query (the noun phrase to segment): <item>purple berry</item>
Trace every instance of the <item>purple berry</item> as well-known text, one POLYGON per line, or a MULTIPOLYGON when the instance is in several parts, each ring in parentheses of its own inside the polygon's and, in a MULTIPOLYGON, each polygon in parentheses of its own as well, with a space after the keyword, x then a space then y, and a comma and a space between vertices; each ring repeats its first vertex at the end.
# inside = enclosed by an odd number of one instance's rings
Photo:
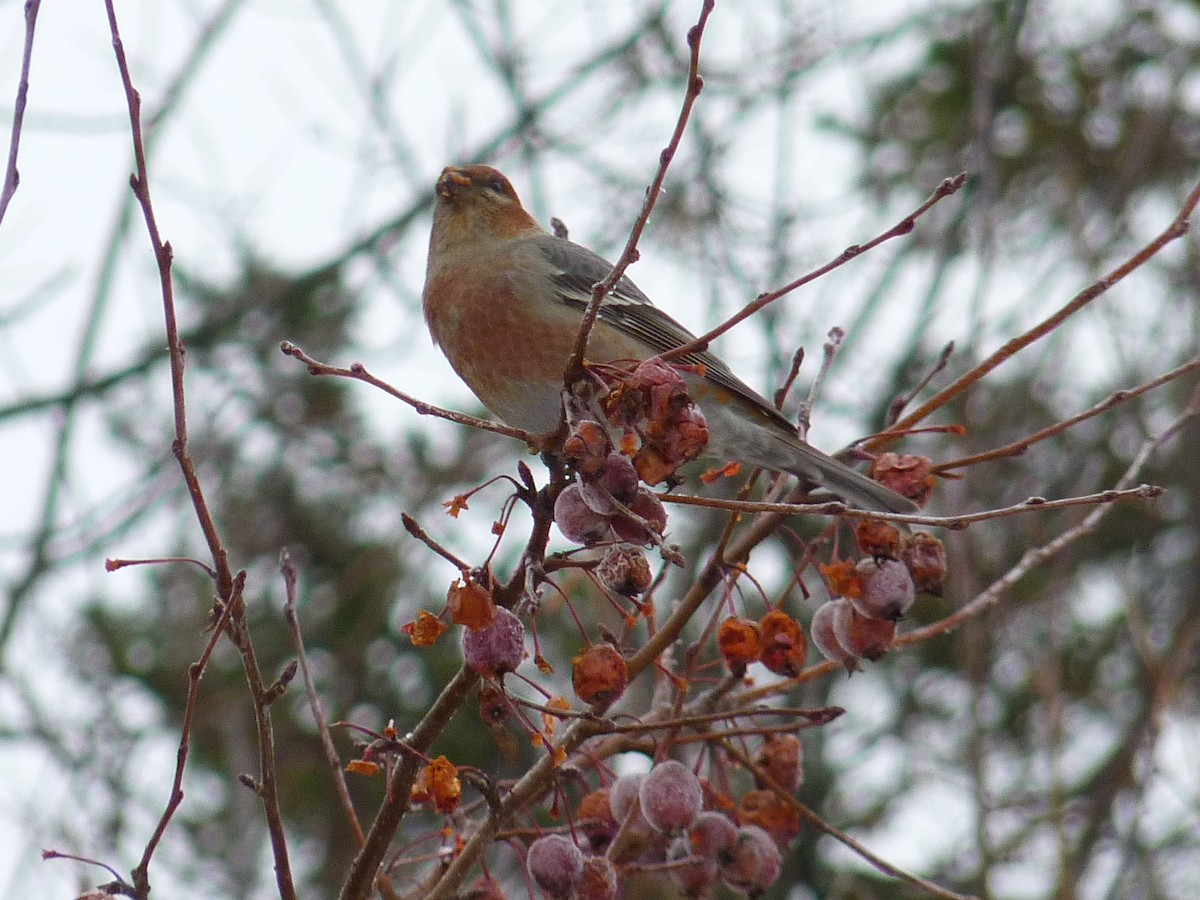
POLYGON ((642 813, 653 828, 665 834, 672 834, 682 831, 692 824, 703 805, 703 791, 698 777, 687 767, 675 760, 668 760, 654 766, 644 779, 639 790, 639 797, 642 813))
POLYGON ((736 841, 721 869, 721 877, 726 886, 736 891, 753 894, 763 891, 777 880, 782 870, 782 858, 778 848, 771 836, 759 826, 747 825, 738 828, 736 841))
POLYGON ((507 609, 501 607, 496 609, 496 617, 490 625, 477 630, 464 629, 462 635, 462 645, 464 657, 468 666, 482 675, 495 676, 514 671, 524 658, 524 626, 518 617, 507 609))
POLYGON ((703 811, 698 814, 688 830, 688 835, 694 854, 721 861, 733 847, 737 840, 737 826, 724 814, 712 811, 703 811))
POLYGON ((589 545, 596 543, 608 537, 611 522, 608 517, 593 510, 585 500, 579 484, 570 484, 561 491, 555 503, 554 519, 564 537, 574 542, 589 545))
POLYGON ((613 816, 619 822, 624 822, 633 810, 637 809, 640 786, 645 777, 645 773, 633 773, 618 777, 611 786, 609 801, 613 816))
POLYGON ((911 575, 904 564, 895 560, 862 559, 856 567, 861 587, 861 595, 849 598, 855 610, 861 615, 871 619, 895 621, 901 618, 915 602, 915 589, 911 575))
POLYGON ((572 894, 583 875, 584 855, 572 840, 564 835, 550 833, 535 840, 528 849, 526 864, 528 873, 544 892, 553 898, 567 898, 572 894))

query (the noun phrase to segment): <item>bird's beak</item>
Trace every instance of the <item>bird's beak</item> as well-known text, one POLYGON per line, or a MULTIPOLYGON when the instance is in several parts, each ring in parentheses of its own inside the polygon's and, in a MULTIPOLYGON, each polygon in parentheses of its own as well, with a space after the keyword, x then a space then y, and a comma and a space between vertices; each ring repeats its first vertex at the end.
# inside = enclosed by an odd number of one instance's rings
POLYGON ((470 178, 459 169, 452 167, 446 167, 441 174, 436 185, 436 192, 440 197, 451 198, 457 190, 469 186, 471 182, 470 178))

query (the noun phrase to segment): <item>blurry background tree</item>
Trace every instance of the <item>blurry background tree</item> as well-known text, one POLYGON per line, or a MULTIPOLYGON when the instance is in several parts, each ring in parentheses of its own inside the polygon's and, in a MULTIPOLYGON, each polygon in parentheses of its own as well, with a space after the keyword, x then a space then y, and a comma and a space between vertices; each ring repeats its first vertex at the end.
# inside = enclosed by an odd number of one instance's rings
MULTIPOLYGON (((361 384, 313 377, 276 349, 285 338, 330 363, 359 359, 411 394, 471 410, 473 401, 429 347, 418 304, 434 177, 446 162, 487 161, 505 169, 539 219, 564 218, 574 240, 616 257, 679 106, 696 3, 376 2, 317 0, 303 7, 227 2, 117 4, 146 117, 161 226, 173 245, 187 356, 192 449, 235 567, 248 569, 248 613, 264 670, 276 673, 294 654, 280 611, 279 549, 288 546, 302 573, 301 622, 329 718, 405 730, 459 666, 455 653, 416 651, 398 629, 420 609, 439 611, 454 573, 403 532, 402 510, 472 562, 485 556, 503 491, 486 488, 455 521, 439 505, 523 457, 515 443, 415 416, 361 384)), ((828 448, 882 426, 891 400, 911 389, 952 339, 957 349, 936 387, 1046 315, 1166 226, 1200 172, 1200 7, 1188 0, 1128 3, 926 3, 880 12, 877 4, 719 3, 705 40, 703 93, 631 276, 676 317, 698 330, 895 221, 948 176, 966 169, 969 185, 917 229, 771 308, 723 340, 720 352, 758 388, 777 385, 797 347, 806 347, 805 390, 829 327, 849 333, 813 414, 813 442, 828 448)), ((21 160, 22 184, 0 230, 0 455, 4 460, 0 690, 2 894, 53 897, 105 879, 96 869, 35 861, 41 846, 87 854, 128 870, 166 801, 189 666, 203 647, 212 585, 187 566, 102 572, 104 558, 200 554, 200 539, 172 456, 167 364, 151 257, 127 192, 128 138, 103 22, 68 24, 53 3, 41 11, 21 160), (69 161, 102 138, 90 166, 69 161)), ((1169 488, 1160 501, 1114 507, 1100 531, 1023 579, 1000 604, 951 635, 890 655, 861 674, 806 684, 801 701, 848 709, 831 727, 806 731, 805 802, 897 864, 979 897, 1191 897, 1200 881, 1200 722, 1196 686, 1200 601, 1200 430, 1193 421, 1157 453, 1142 478, 1169 488)), ((945 460, 1007 444, 1185 362, 1200 348, 1197 240, 1188 236, 937 418, 966 425, 965 437, 913 437, 905 447, 945 460)), ((258 799, 234 778, 257 767, 253 717, 236 652, 222 644, 202 684, 183 806, 155 863, 156 889, 190 897, 272 897, 274 883, 258 799)), ((934 509, 946 514, 1094 492, 1114 483, 1143 439, 1183 410, 1198 382, 1195 372, 1008 459, 983 463, 940 485, 934 509)), ((305 896, 334 896, 354 852, 300 690, 275 706, 283 805, 305 896)), ((941 619, 1086 512, 1079 510, 1005 518, 946 535, 953 575, 940 601, 922 599, 904 628, 941 619)), ((898 887, 829 839, 806 831, 794 845, 783 880, 795 897, 897 897, 898 887)), ((536 756, 532 746, 506 762, 464 710, 437 745, 452 760, 515 776, 536 756)), ((821 523, 804 521, 781 533, 754 571, 770 598, 787 593, 793 554, 821 523)), ((720 529, 722 516, 672 509, 671 534, 694 565, 720 529)), ((569 618, 549 603, 537 620, 545 655, 563 673, 580 641, 569 618)), ((20 4, 1 5, 0 47, 20 48, 20 4)), ((380 779, 351 779, 365 818, 380 798, 380 779)), ((816 606, 793 588, 788 608, 805 620, 816 606)), ((15 53, 6 53, 4 96, 15 96, 15 53)), ((511 569, 516 543, 495 560, 511 569)))

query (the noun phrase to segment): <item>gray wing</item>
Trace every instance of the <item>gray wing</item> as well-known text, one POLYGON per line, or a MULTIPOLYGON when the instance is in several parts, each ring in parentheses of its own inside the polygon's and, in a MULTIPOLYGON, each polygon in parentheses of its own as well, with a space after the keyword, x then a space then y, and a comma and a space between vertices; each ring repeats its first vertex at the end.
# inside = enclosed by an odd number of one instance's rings
MULTIPOLYGON (((655 353, 664 353, 695 339, 691 332, 657 307, 628 277, 623 276, 601 305, 599 318, 643 342, 655 353)), ((554 270, 559 296, 565 304, 583 310, 591 301, 593 284, 606 278, 612 272, 613 265, 586 248, 563 239, 555 238, 538 244, 554 270)), ((766 420, 795 434, 795 428, 760 395, 738 378, 723 361, 709 351, 696 351, 684 355, 679 361, 689 364, 704 366, 708 377, 719 386, 751 403, 766 420)))

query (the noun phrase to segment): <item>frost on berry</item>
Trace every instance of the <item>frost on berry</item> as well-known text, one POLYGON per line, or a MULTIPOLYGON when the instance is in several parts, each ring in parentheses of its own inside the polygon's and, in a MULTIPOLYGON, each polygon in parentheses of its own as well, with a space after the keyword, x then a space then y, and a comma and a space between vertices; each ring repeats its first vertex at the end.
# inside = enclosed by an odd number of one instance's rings
POLYGON ((614 593, 628 597, 634 597, 644 592, 651 585, 652 575, 649 563, 644 552, 639 548, 626 543, 614 545, 608 548, 595 570, 595 575, 606 588, 614 593))
POLYGON ((610 788, 602 787, 589 793, 580 800, 575 812, 576 825, 588 839, 591 849, 601 853, 605 850, 617 833, 619 824, 613 813, 610 801, 610 788))
POLYGON ((698 777, 687 767, 675 760, 667 760, 655 765, 642 781, 639 790, 639 798, 642 814, 654 829, 665 834, 674 834, 690 826, 703 806, 703 791, 698 777))
MULTIPOLYGON (((802 746, 798 738, 793 734, 769 735, 759 749, 754 760, 756 765, 766 773, 776 784, 789 793, 794 793, 801 785, 803 780, 802 757, 802 746)), ((768 785, 758 785, 763 788, 768 785)))
POLYGON ((846 609, 840 610, 834 621, 834 628, 838 643, 851 655, 856 658, 865 658, 872 661, 880 659, 889 649, 894 638, 896 626, 894 621, 883 619, 873 619, 860 615, 851 603, 846 609))
POLYGON ((688 830, 688 837, 694 854, 715 859, 720 859, 731 850, 737 838, 737 827, 726 815, 714 811, 706 810, 699 813, 688 830))
POLYGON ((849 671, 857 671, 859 667, 856 655, 848 651, 841 643, 837 634, 837 622, 841 618, 854 612, 848 601, 844 599, 835 599, 822 604, 814 613, 810 625, 810 633, 817 647, 825 657, 842 665, 849 671))
POLYGON ((757 893, 763 891, 776 881, 782 869, 782 857, 774 841, 766 831, 756 825, 744 825, 738 829, 737 839, 721 869, 722 880, 731 889, 745 893, 757 893))
POLYGON ((748 619, 739 617, 730 617, 723 621, 718 630, 717 641, 724 664, 732 674, 740 676, 744 674, 748 665, 759 658, 761 650, 761 637, 758 623, 748 619))
POLYGON ((565 900, 574 892, 583 877, 584 854, 568 836, 550 833, 539 838, 529 846, 526 861, 527 870, 530 876, 546 894, 553 898, 565 900))
POLYGON ((588 704, 610 704, 620 697, 628 684, 628 672, 626 661, 611 643, 601 643, 589 647, 572 660, 572 679, 575 692, 582 701, 588 704))
POLYGON ((807 645, 799 623, 781 610, 771 610, 759 622, 761 641, 760 660, 767 669, 776 674, 787 677, 794 677, 800 672, 804 665, 807 655, 807 645))
POLYGON ((609 801, 613 815, 618 822, 625 822, 633 810, 637 808, 641 783, 645 777, 645 773, 633 773, 619 776, 613 783, 610 790, 609 801))
POLYGON ((912 578, 904 564, 894 560, 863 559, 857 564, 856 571, 859 577, 860 589, 857 595, 851 594, 849 600, 859 614, 872 619, 895 621, 901 618, 915 602, 915 590, 912 578))
POLYGON ((944 544, 935 537, 925 532, 917 532, 908 536, 901 550, 901 559, 909 571, 917 591, 939 596, 946 574, 946 561, 944 544))
POLYGON ((488 626, 475 630, 463 629, 462 644, 464 658, 468 666, 480 674, 493 677, 514 671, 524 658, 524 626, 518 617, 509 610, 498 606, 495 620, 488 626))
POLYGON ((644 488, 639 489, 633 501, 627 505, 629 511, 646 523, 645 525, 623 514, 614 515, 611 523, 619 538, 630 543, 646 546, 654 544, 656 536, 661 537, 667 525, 667 514, 664 506, 654 493, 644 488))
POLYGON ((716 859, 695 853, 691 844, 686 836, 681 836, 671 843, 667 852, 667 861, 674 864, 669 870, 671 878, 688 897, 699 897, 718 877, 719 865, 716 859))
POLYGON ((620 888, 620 884, 616 869, 605 856, 588 856, 584 861, 581 878, 575 893, 576 900, 617 900, 620 888))
POLYGON ((584 480, 593 484, 607 496, 626 506, 633 501, 639 489, 639 481, 637 472, 629 458, 619 453, 613 452, 606 457, 599 471, 584 480))
POLYGON ((580 486, 576 484, 570 484, 561 491, 555 503, 554 512, 554 519, 559 529, 568 540, 586 545, 591 545, 607 538, 609 534, 610 521, 607 516, 596 512, 585 502, 580 486))

